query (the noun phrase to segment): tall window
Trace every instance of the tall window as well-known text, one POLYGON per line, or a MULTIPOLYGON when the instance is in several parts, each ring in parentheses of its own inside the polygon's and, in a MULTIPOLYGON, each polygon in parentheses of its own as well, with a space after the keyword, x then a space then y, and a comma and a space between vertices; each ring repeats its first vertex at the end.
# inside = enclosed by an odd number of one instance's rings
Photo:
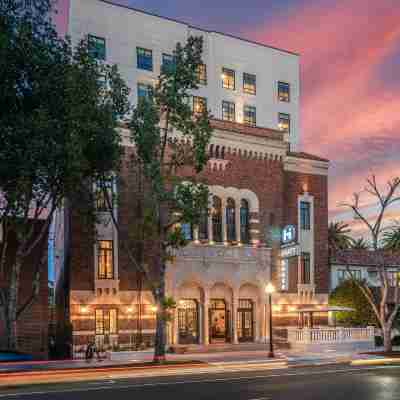
POLYGON ((140 69, 151 71, 153 71, 153 65, 152 50, 147 49, 139 47, 137 47, 137 68, 140 69))
POLYGON ((118 334, 118 309, 95 309, 95 331, 96 335, 113 334, 118 334))
POLYGON ((240 214, 240 226, 241 238, 241 242, 246 243, 246 244, 250 242, 249 227, 249 205, 247 200, 242 199, 241 201, 240 214))
POLYGON ((353 279, 353 278, 358 281, 361 281, 362 279, 361 274, 361 270, 350 270, 350 272, 344 269, 340 269, 339 271, 338 269, 337 275, 339 284, 345 281, 346 280, 353 279))
POLYGON ((138 101, 143 100, 148 100, 153 90, 153 88, 150 84, 142 83, 138 83, 137 87, 137 91, 138 101))
POLYGON ((222 242, 222 203, 220 198, 214 195, 213 200, 212 219, 213 241, 218 242, 222 242))
POLYGON ((207 69, 206 64, 201 64, 197 67, 196 71, 198 82, 198 83, 202 85, 206 85, 207 83, 207 69))
POLYGON ((98 60, 105 60, 106 58, 106 43, 104 38, 91 35, 88 35, 88 51, 91 56, 98 60))
POLYGON ((189 241, 192 240, 193 237, 192 232, 192 224, 188 223, 182 223, 181 226, 181 231, 184 238, 184 239, 189 241))
POLYGON ((223 101, 222 104, 222 119, 226 121, 230 121, 234 122, 236 118, 235 117, 235 103, 226 101, 223 101))
POLYGON ((300 229, 305 230, 310 230, 310 224, 311 218, 310 211, 311 207, 309 202, 304 201, 300 201, 300 229))
POLYGON ((95 203, 96 211, 101 212, 106 212, 110 210, 110 208, 108 204, 106 196, 107 195, 112 205, 114 201, 114 189, 113 191, 114 179, 110 179, 103 183, 104 184, 106 192, 106 194, 104 192, 104 188, 103 190, 102 185, 99 181, 96 185, 95 192, 95 203))
POLYGON ((162 56, 162 62, 161 69, 165 71, 172 71, 175 65, 175 57, 172 55, 163 53, 162 56))
POLYGON ((113 249, 113 242, 110 240, 99 240, 98 243, 98 279, 113 279, 114 277, 113 249))
POLYGON ((252 74, 244 73, 243 76, 243 89, 244 93, 255 95, 256 93, 256 75, 252 74))
POLYGON ((199 223, 199 239, 202 240, 207 240, 208 238, 208 211, 207 209, 203 209, 201 215, 199 223))
POLYGON ((288 83, 280 81, 278 83, 278 97, 279 101, 286 102, 290 102, 290 87, 289 83, 288 83))
POLYGON ((235 210, 235 201, 231 198, 227 198, 226 213, 227 235, 227 240, 230 241, 236 241, 236 231, 235 210))
POLYGON ((222 68, 222 87, 226 89, 233 90, 235 90, 235 71, 230 69, 224 68, 222 68))
POLYGON ((288 133, 290 133, 290 115, 288 114, 283 113, 279 113, 278 120, 278 128, 282 131, 288 133))
POLYGON ((252 106, 245 105, 244 108, 244 121, 243 119, 244 124, 251 126, 256 126, 256 107, 252 106))
POLYGON ((196 114, 202 114, 206 109, 207 111, 207 99, 203 97, 195 96, 193 96, 193 113, 196 114))
POLYGON ((310 253, 303 252, 301 257, 302 275, 302 283, 305 284, 310 284, 311 277, 310 272, 310 253))

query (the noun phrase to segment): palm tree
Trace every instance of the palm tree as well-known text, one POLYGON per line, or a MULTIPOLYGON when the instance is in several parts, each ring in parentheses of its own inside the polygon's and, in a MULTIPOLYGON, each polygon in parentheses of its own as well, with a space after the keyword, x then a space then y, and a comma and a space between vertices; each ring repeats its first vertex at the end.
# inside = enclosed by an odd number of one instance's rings
POLYGON ((348 224, 341 222, 330 222, 328 229, 328 242, 330 250, 340 250, 347 249, 351 248, 353 243, 353 239, 348 235, 351 231, 348 224))
POLYGON ((400 226, 396 226, 398 227, 393 227, 389 230, 385 232, 384 232, 382 240, 382 245, 385 250, 400 251, 400 226))
POLYGON ((368 250, 370 247, 370 245, 368 241, 363 238, 358 238, 360 239, 354 239, 352 244, 351 247, 352 249, 363 250, 368 250))

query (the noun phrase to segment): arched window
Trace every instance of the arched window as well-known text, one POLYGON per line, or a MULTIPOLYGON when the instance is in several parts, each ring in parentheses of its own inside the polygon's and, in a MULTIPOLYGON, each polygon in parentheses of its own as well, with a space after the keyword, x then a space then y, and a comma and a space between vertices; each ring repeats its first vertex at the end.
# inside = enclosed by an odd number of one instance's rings
POLYGON ((243 199, 242 201, 241 199, 240 216, 240 226, 241 238, 241 242, 245 243, 249 243, 250 241, 249 228, 249 206, 248 201, 243 199))
POLYGON ((206 208, 202 210, 199 223, 199 240, 207 240, 208 238, 208 209, 206 208))
POLYGON ((231 198, 227 198, 226 213, 227 235, 227 240, 230 241, 236 241, 236 234, 235 213, 235 201, 231 198))
POLYGON ((213 241, 218 242, 222 242, 222 203, 220 198, 214 195, 213 200, 212 219, 213 241))

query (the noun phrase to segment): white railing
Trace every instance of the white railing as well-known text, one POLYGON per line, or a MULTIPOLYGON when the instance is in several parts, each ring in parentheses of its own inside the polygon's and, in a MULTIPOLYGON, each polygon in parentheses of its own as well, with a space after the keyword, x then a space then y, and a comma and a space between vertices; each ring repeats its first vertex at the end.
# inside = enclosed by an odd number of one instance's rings
POLYGON ((324 343, 344 343, 370 341, 374 341, 374 327, 360 328, 345 328, 339 327, 337 328, 324 327, 318 328, 288 329, 288 339, 289 343, 313 343, 317 344, 324 343))

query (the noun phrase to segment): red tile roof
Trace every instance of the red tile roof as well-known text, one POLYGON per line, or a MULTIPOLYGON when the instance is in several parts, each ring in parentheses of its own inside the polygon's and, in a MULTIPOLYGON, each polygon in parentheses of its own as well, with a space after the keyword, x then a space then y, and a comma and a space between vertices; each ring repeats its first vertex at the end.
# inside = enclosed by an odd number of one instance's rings
POLYGON ((335 264, 344 265, 354 265, 370 267, 372 266, 374 267, 382 265, 382 260, 386 266, 400 266, 400 252, 383 251, 378 251, 355 249, 348 249, 346 250, 336 250, 331 256, 331 263, 335 264))
POLYGON ((329 162, 329 160, 309 153, 303 152, 288 152, 288 156, 305 159, 316 161, 329 162))

